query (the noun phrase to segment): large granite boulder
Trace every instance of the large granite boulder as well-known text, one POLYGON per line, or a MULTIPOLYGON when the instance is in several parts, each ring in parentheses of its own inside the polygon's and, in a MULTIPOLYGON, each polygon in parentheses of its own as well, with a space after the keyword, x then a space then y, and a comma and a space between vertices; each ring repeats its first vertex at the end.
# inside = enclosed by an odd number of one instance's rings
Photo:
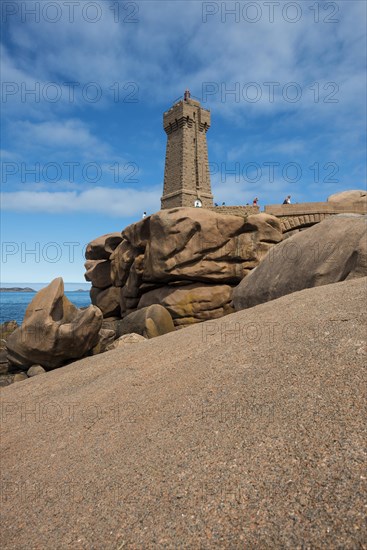
POLYGON ((33 365, 28 369, 27 374, 28 377, 32 377, 37 376, 41 374, 43 374, 47 371, 40 365, 33 365))
MULTIPOLYGON (((132 228, 137 234, 136 228, 129 227, 123 234, 134 249, 139 246, 145 251, 142 271, 143 282, 166 283, 185 280, 201 282, 237 284, 252 268, 257 265, 272 245, 283 240, 280 222, 275 217, 265 214, 252 215, 246 219, 240 216, 219 214, 205 209, 183 208, 163 210, 151 216, 149 226, 149 239, 140 242, 131 238, 132 228)), ((113 265, 118 255, 118 248, 125 245, 121 243, 110 259, 113 265)), ((129 279, 122 273, 122 280, 129 279)))
POLYGON ((303 289, 319 286, 360 277, 367 276, 367 217, 355 215, 348 216, 343 214, 331 217, 303 232, 296 234, 274 247, 261 264, 242 281, 234 291, 233 296, 233 303, 236 310, 245 309, 303 289))
POLYGON ((85 280, 92 282, 93 287, 99 289, 106 289, 112 285, 111 266, 109 259, 111 255, 116 248, 122 241, 122 237, 120 233, 111 233, 99 237, 87 245, 85 256, 86 258, 85 269, 86 267, 85 280))
POLYGON ((177 326, 186 325, 204 321, 210 319, 219 318, 234 311, 231 306, 232 296, 232 287, 228 285, 211 285, 199 283, 195 283, 182 286, 166 286, 146 292, 139 301, 138 308, 146 307, 153 304, 160 304, 168 310, 177 326))
POLYGON ((116 232, 114 233, 107 234, 97 238, 87 245, 85 256, 87 260, 108 260, 111 254, 122 240, 121 233, 116 232))
POLYGON ((260 263, 272 246, 282 240, 281 225, 277 218, 266 214, 257 214, 246 217, 233 215, 227 215, 204 209, 188 208, 174 208, 161 211, 127 227, 122 233, 119 243, 116 234, 97 239, 87 247, 86 277, 92 284, 91 301, 102 310, 104 317, 126 316, 138 309, 155 304, 161 304, 169 309, 176 327, 221 316, 231 312, 231 287, 237 284, 260 263))
POLYGON ((105 289, 100 289, 92 286, 90 293, 92 303, 98 307, 102 312, 102 313, 105 318, 119 316, 121 311, 120 306, 120 301, 121 289, 111 286, 105 289))
POLYGON ((349 191, 340 192, 329 196, 327 201, 338 207, 342 207, 344 211, 347 211, 350 206, 351 212, 352 212, 356 209, 363 208, 367 213, 367 192, 364 190, 347 190, 349 191))
POLYGON ((107 260, 87 260, 85 264, 86 271, 85 276, 85 280, 92 282, 93 287, 100 289, 108 288, 111 284, 111 263, 107 260))
POLYGON ((71 360, 83 357, 97 344, 103 319, 101 311, 94 305, 82 310, 75 307, 64 294, 64 286, 62 278, 56 278, 45 288, 39 291, 27 308, 22 325, 9 336, 6 343, 8 354, 8 360, 14 365, 21 367, 25 370, 35 364, 51 369, 58 367, 71 360))
MULTIPOLYGON (((200 320, 214 318, 231 312, 228 295, 230 287, 236 284, 255 267, 257 266, 272 246, 282 240, 282 232, 280 223, 276 217, 265 214, 257 214, 245 218, 241 216, 219 214, 205 209, 191 208, 174 208, 169 210, 163 210, 137 223, 131 225, 122 232, 122 241, 110 256, 112 287, 121 287, 120 304, 122 317, 141 307, 155 303, 160 303, 168 308, 172 315, 176 326, 200 320), (178 288, 173 291, 167 288, 171 285, 181 286, 184 292, 177 294, 178 288), (190 284, 201 285, 201 291, 197 285, 195 293, 184 286, 190 284), (186 303, 185 309, 174 306, 177 301, 186 303), (221 292, 213 286, 224 285, 221 292)), ((92 295, 93 304, 99 305, 92 295)))
POLYGON ((117 336, 121 337, 122 335, 134 333, 149 339, 155 337, 174 331, 175 329, 172 319, 168 311, 163 306, 155 304, 155 305, 148 306, 131 313, 119 322, 117 336))

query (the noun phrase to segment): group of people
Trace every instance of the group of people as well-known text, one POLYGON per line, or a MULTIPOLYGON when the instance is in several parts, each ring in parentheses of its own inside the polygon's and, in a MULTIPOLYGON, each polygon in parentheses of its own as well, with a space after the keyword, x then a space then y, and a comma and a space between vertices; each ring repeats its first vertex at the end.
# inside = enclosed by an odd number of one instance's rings
MULTIPOLYGON (((283 204, 291 204, 291 195, 289 195, 284 199, 283 204)), ((258 206, 258 202, 259 200, 256 196, 253 201, 253 206, 258 206)))
MULTIPOLYGON (((289 195, 284 199, 283 204, 291 204, 291 195, 289 195)), ((254 197, 252 205, 254 206, 258 206, 259 199, 257 198, 259 197, 254 197)), ((246 203, 246 206, 249 206, 249 203, 246 203)))
MULTIPOLYGON (((291 195, 289 195, 284 199, 283 204, 291 204, 291 195)), ((258 206, 259 199, 257 198, 259 197, 254 197, 252 205, 254 206, 258 206)), ((144 212, 142 216, 142 218, 145 218, 147 216, 146 212, 144 212)), ((218 203, 214 203, 214 206, 217 207, 219 206, 218 203)), ((223 201, 221 206, 225 206, 225 201, 224 203, 223 201)), ((246 203, 246 206, 249 206, 249 203, 246 203)))

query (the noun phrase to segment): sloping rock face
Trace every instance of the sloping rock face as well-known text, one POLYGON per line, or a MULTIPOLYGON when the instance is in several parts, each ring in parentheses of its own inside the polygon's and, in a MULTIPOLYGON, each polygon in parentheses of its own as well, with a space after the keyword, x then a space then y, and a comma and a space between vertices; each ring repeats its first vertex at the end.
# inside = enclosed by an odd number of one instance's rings
POLYGON ((271 252, 259 266, 245 279, 238 285, 233 294, 233 303, 236 310, 245 309, 303 289, 334 283, 367 275, 367 217, 363 216, 342 214, 329 218, 305 231, 294 235, 273 248, 271 252))
POLYGON ((73 305, 64 294, 64 286, 62 278, 56 278, 45 288, 39 291, 28 306, 22 325, 11 334, 6 342, 8 359, 12 364, 25 369, 35 364, 51 369, 59 367, 69 360, 81 358, 97 344, 103 317, 101 312, 96 306, 91 306, 81 311, 73 305))
POLYGON ((0 450, 2 477, 0 536, 3 550, 123 550, 364 550, 366 545, 365 499, 366 491, 365 453, 366 441, 366 279, 361 278, 299 292, 222 319, 213 320, 153 339, 125 345, 120 349, 85 359, 44 376, 38 376, 2 389, 0 450))
POLYGON ((281 225, 277 218, 266 214, 251 215, 246 219, 241 216, 219 214, 205 209, 185 208, 177 208, 161 211, 126 228, 122 233, 119 242, 115 234, 97 239, 88 246, 86 254, 86 279, 92 282, 91 299, 102 311, 105 317, 125 316, 137 309, 160 303, 170 311, 176 327, 222 316, 233 311, 230 305, 232 290, 251 270, 259 264, 272 246, 282 240, 281 225))

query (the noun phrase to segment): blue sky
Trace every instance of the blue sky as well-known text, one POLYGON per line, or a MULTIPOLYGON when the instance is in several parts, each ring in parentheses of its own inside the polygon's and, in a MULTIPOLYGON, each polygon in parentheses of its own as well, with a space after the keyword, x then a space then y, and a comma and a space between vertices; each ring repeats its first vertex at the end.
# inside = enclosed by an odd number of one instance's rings
POLYGON ((2 198, 2 282, 44 282, 61 275, 65 281, 83 281, 84 246, 96 236, 120 230, 141 218, 143 210, 152 213, 160 209, 166 140, 162 125, 162 114, 187 87, 211 111, 212 125, 207 135, 215 202, 242 205, 258 196, 261 205, 277 203, 290 193, 294 202, 321 201, 339 190, 365 188, 366 66, 365 1, 313 2, 255 2, 145 1, 124 2, 112 1, 2 1, 2 198))

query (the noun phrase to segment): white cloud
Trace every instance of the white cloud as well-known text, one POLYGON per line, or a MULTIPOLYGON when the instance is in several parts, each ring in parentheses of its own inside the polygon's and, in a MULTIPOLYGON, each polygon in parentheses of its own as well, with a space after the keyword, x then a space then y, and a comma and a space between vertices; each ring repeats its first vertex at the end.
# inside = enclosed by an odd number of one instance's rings
POLYGON ((14 132, 19 134, 26 141, 32 140, 32 142, 44 145, 62 147, 69 146, 73 147, 77 146, 83 148, 87 146, 94 146, 97 140, 91 136, 90 132, 82 122, 77 120, 68 120, 64 122, 60 121, 53 121, 38 123, 32 123, 28 121, 22 121, 17 123, 14 132))
POLYGON ((161 186, 155 186, 151 190, 121 189, 97 187, 79 193, 75 191, 65 192, 43 192, 23 191, 4 193, 0 194, 3 211, 42 213, 93 213, 121 217, 140 216, 143 211, 154 212, 160 209, 161 186))
POLYGON ((2 162, 7 161, 13 161, 18 160, 21 158, 20 155, 14 152, 6 150, 2 149, 4 150, 0 150, 0 158, 2 162))
POLYGON ((220 87, 222 83, 229 89, 239 83, 241 87, 240 101, 236 103, 233 97, 216 93, 212 100, 221 105, 218 116, 240 116, 263 113, 273 114, 290 110, 304 111, 317 110, 317 116, 322 118, 341 117, 347 109, 351 115, 364 86, 364 25, 366 10, 366 3, 357 1, 339 2, 339 23, 323 23, 330 10, 325 10, 327 3, 318 2, 321 22, 314 22, 314 2, 309 0, 297 4, 302 7, 302 18, 293 24, 283 20, 281 2, 275 11, 275 22, 269 22, 269 9, 260 1, 262 16, 257 23, 249 23, 241 16, 237 24, 229 14, 223 23, 220 11, 231 8, 226 3, 216 2, 219 12, 205 23, 203 19, 204 3, 182 1, 135 2, 139 6, 138 23, 126 23, 127 12, 121 9, 118 23, 114 22, 111 2, 97 2, 102 12, 102 18, 94 24, 81 17, 81 5, 76 10, 75 22, 71 23, 64 17, 55 24, 42 20, 37 24, 30 19, 25 25, 10 25, 10 35, 14 45, 24 51, 15 61, 8 52, 5 63, 11 80, 32 80, 85 83, 95 81, 106 91, 113 82, 136 81, 145 99, 160 105, 180 95, 188 85, 196 95, 201 95, 203 83, 212 82, 220 87), (335 81, 342 87, 338 109, 328 110, 324 104, 315 105, 312 92, 306 89, 316 81, 322 83, 335 81), (302 102, 294 104, 285 101, 279 88, 274 103, 269 102, 267 90, 263 84, 270 81, 285 84, 296 81, 303 89, 302 102), (252 103, 243 98, 242 87, 249 82, 255 82, 262 86, 263 95, 259 103, 252 103))
POLYGON ((66 120, 53 120, 42 122, 32 122, 28 120, 14 122, 11 129, 12 135, 16 139, 17 143, 21 143, 29 148, 40 148, 54 150, 58 152, 69 151, 81 153, 85 152, 90 153, 95 157, 102 158, 111 155, 110 147, 93 135, 91 129, 83 122, 77 119, 68 119, 66 120))
MULTIPOLYGON (((209 137, 209 152, 221 148, 220 158, 234 160, 258 150, 274 153, 302 154, 319 135, 306 135, 322 124, 323 147, 329 150, 347 150, 346 129, 353 127, 356 135, 364 130, 364 97, 365 93, 364 58, 366 3, 357 1, 337 2, 339 23, 324 23, 323 19, 330 11, 326 2, 319 2, 320 24, 313 21, 315 2, 306 0, 302 2, 302 18, 295 24, 288 23, 280 15, 282 5, 276 8, 275 23, 269 23, 267 9, 262 1, 262 19, 252 24, 242 19, 237 24, 229 14, 225 23, 221 21, 221 8, 245 3, 215 3, 220 12, 203 23, 203 3, 194 1, 156 2, 139 2, 138 23, 127 23, 124 19, 128 13, 121 11, 119 24, 114 22, 110 2, 99 1, 103 16, 100 21, 93 23, 83 20, 78 6, 73 24, 64 19, 54 25, 43 20, 36 24, 30 17, 26 24, 9 24, 11 47, 5 50, 6 78, 16 82, 24 81, 31 87, 32 81, 49 82, 97 82, 105 91, 114 82, 136 81, 140 89, 140 100, 154 106, 167 105, 188 86, 194 94, 201 96, 203 83, 212 81, 220 88, 213 98, 213 127, 217 117, 232 123, 238 128, 244 128, 248 119, 272 117, 278 114, 295 115, 277 117, 277 127, 282 133, 301 137, 279 143, 274 149, 274 134, 248 134, 236 145, 231 141, 217 146, 209 137), (244 84, 254 81, 261 86, 263 97, 257 104, 246 101, 242 93, 244 84), (296 103, 286 102, 281 92, 283 85, 295 81, 302 89, 302 99, 296 103), (333 90, 322 90, 326 82, 335 82, 339 85, 338 103, 324 104, 325 94, 333 90), (221 83, 229 91, 238 82, 242 94, 238 102, 230 95, 220 93, 221 83), (274 104, 268 101, 268 88, 263 84, 270 81, 282 83, 276 90, 274 104), (308 89, 315 81, 320 83, 320 101, 315 103, 313 90, 308 89), (302 139, 309 145, 304 148, 302 139)), ((20 116, 15 119, 11 110, 10 123, 17 143, 35 148, 54 149, 57 153, 69 148, 78 155, 96 154, 105 159, 112 156, 110 148, 99 140, 92 129, 73 115, 59 117, 58 106, 44 101, 36 105, 29 101, 18 104, 20 116)), ((136 135, 141 135, 143 125, 139 119, 140 105, 137 112, 136 135)), ((62 108, 72 110, 80 106, 78 102, 70 105, 63 101, 62 108)), ((115 103, 110 110, 115 112, 118 107, 115 103)))

